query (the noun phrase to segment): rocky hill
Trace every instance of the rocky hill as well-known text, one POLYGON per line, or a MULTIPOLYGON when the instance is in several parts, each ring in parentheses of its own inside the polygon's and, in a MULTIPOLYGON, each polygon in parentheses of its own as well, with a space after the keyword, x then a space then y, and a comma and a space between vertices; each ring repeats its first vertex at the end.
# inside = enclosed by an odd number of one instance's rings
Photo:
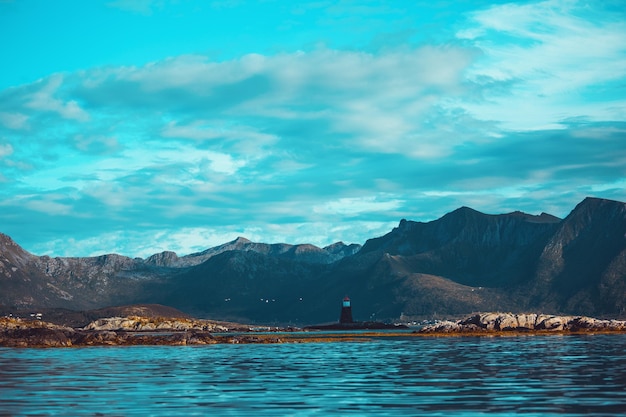
POLYGON ((136 303, 157 303, 174 307, 195 316, 242 322, 273 323, 302 325, 337 321, 340 300, 347 294, 353 299, 353 314, 356 320, 392 320, 465 314, 475 311, 540 311, 551 313, 603 316, 626 315, 626 203, 587 197, 563 220, 544 213, 536 216, 518 212, 490 216, 463 206, 435 221, 425 223, 404 220, 386 235, 368 240, 363 246, 338 243, 321 249, 312 245, 266 244, 251 242, 243 238, 198 253, 180 257, 172 252, 163 252, 141 260, 114 255, 85 258, 53 258, 28 254, 7 236, 0 234, 0 304, 8 308, 38 308, 51 307, 81 310, 136 303))
POLYGON ((145 262, 150 265, 170 267, 186 267, 198 265, 221 253, 232 251, 245 252, 254 252, 270 257, 316 264, 330 264, 346 256, 354 255, 362 246, 357 244, 346 245, 341 241, 323 248, 308 244, 293 245, 287 244, 274 244, 254 243, 240 236, 236 240, 201 252, 179 257, 173 252, 167 251, 150 256, 145 262))

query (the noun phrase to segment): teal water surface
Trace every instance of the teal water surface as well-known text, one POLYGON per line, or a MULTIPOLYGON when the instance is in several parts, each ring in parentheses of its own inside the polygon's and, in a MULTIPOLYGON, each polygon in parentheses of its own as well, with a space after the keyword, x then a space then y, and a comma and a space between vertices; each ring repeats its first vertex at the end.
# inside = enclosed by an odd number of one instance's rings
POLYGON ((626 335, 478 337, 376 339, 366 342, 345 342, 260 345, 157 346, 36 349, 0 349, 0 415, 152 416, 201 415, 272 416, 344 415, 429 416, 573 416, 577 415, 616 416, 626 415, 626 335))

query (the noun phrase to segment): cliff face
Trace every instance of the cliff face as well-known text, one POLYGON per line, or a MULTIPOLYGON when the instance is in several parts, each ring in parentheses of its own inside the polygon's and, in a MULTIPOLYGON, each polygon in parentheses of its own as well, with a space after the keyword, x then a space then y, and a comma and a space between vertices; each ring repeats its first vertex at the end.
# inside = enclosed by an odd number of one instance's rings
POLYGON ((401 317, 461 314, 477 311, 518 311, 539 310, 551 313, 598 315, 626 315, 626 203, 589 198, 582 202, 563 220, 544 214, 535 216, 517 212, 499 215, 488 215, 463 207, 427 224, 404 220, 388 234, 367 241, 363 247, 339 243, 323 248, 307 245, 269 244, 251 242, 243 238, 198 253, 180 257, 172 252, 164 252, 142 260, 113 255, 85 258, 52 258, 30 255, 5 235, 0 235, 0 305, 10 306, 88 309, 135 303, 161 303, 200 316, 245 322, 306 324, 337 321, 340 301, 346 295, 352 297, 354 320, 397 319, 401 317))
POLYGON ((533 300, 539 300, 562 311, 577 311, 581 314, 600 314, 612 312, 626 313, 626 204, 612 201, 588 198, 582 202, 560 223, 558 228, 544 247, 539 259, 532 289, 533 300))
POLYGON ((561 222, 558 218, 544 214, 540 216, 533 216, 517 212, 503 215, 487 215, 465 207, 454 211, 433 222, 421 223, 402 220, 399 226, 383 237, 368 241, 363 248, 362 253, 377 251, 402 256, 407 264, 411 265, 413 271, 445 277, 464 285, 483 286, 509 286, 527 278, 532 272, 533 265, 542 247, 561 222))

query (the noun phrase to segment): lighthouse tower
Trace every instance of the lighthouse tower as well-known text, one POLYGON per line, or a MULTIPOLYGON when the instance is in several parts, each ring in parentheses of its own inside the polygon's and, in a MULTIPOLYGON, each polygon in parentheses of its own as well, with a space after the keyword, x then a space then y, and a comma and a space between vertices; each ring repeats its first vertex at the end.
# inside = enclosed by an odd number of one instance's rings
POLYGON ((340 318, 340 324, 346 324, 353 323, 352 313, 351 308, 351 304, 350 300, 347 296, 343 299, 342 304, 342 306, 340 318))

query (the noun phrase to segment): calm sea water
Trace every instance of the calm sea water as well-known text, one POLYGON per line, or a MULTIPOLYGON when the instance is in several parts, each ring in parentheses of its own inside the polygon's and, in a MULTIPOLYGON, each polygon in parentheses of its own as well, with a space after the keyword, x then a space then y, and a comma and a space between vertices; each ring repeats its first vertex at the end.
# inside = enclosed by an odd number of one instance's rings
POLYGON ((217 345, 186 347, 109 347, 42 349, 0 349, 0 415, 141 416, 210 415, 277 416, 297 415, 478 416, 527 416, 574 415, 617 416, 626 414, 626 335, 544 336, 481 338, 417 338, 379 339, 367 342, 348 342, 264 345, 217 345))

